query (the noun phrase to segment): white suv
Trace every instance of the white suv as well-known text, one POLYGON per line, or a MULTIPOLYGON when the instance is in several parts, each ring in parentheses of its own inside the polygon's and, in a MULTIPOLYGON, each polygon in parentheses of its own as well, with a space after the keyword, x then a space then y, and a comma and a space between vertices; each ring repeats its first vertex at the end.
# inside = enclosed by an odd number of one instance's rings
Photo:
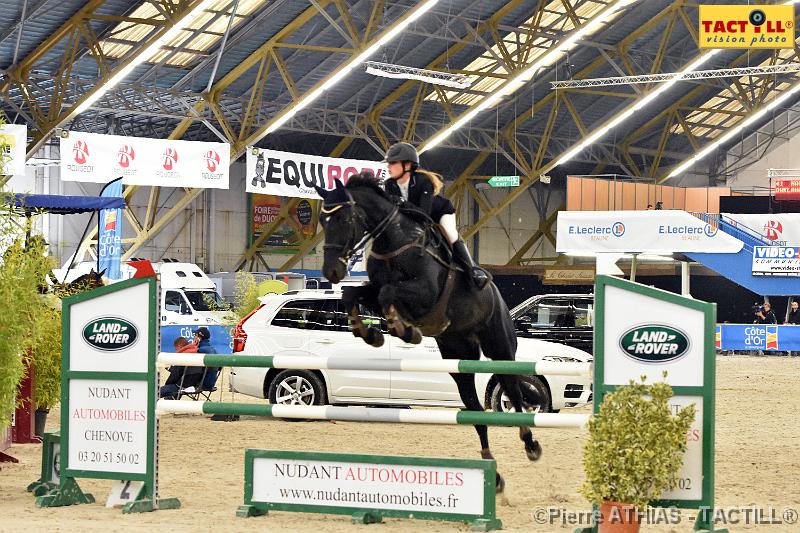
MULTIPOLYGON (((387 334, 382 348, 374 348, 352 335, 341 300, 341 292, 332 290, 306 290, 262 297, 261 306, 241 321, 234 330, 234 352, 250 355, 347 357, 353 359, 442 359, 434 338, 425 337, 420 345, 411 345, 387 334)), ((447 373, 339 370, 290 370, 236 367, 231 369, 231 384, 233 391, 260 398, 266 398, 272 403, 317 405, 330 404, 451 406, 463 407, 454 381, 447 373)), ((562 408, 585 404, 591 400, 591 377, 585 376, 523 376, 523 392, 528 410, 557 411, 562 408)), ((572 362, 590 362, 593 357, 580 350, 564 345, 534 339, 518 338, 517 360, 532 361, 546 360, 572 362)), ((490 374, 476 374, 476 387, 486 406, 496 410, 508 410, 510 406, 495 377, 490 374)), ((377 325, 386 333, 385 320, 362 311, 365 323, 377 325)))

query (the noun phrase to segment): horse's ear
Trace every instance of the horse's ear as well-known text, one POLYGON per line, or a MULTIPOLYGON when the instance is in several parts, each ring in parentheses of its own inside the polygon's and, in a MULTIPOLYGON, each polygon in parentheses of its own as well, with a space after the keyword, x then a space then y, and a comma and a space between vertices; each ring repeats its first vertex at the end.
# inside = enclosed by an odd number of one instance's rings
POLYGON ((337 179, 335 181, 335 190, 345 189, 345 185, 344 184, 341 180, 337 179))
POLYGON ((315 185, 314 187, 318 195, 324 200, 327 196, 328 192, 325 188, 318 186, 315 185))
POLYGON ((96 273, 98 278, 102 278, 106 273, 107 269, 103 269, 102 271, 96 273))

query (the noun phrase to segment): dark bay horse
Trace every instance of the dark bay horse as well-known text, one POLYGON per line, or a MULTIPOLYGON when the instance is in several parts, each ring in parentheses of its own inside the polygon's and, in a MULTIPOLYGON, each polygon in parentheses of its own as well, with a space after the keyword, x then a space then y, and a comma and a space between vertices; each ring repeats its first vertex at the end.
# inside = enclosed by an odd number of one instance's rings
MULTIPOLYGON (((478 360, 482 354, 493 360, 510 361, 515 359, 517 340, 508 309, 495 285, 489 282, 481 291, 471 287, 465 274, 450 262, 449 247, 430 221, 411 210, 401 209, 396 200, 386 194, 372 174, 367 172, 350 177, 346 186, 337 180, 335 190, 316 189, 323 199, 321 222, 325 231, 323 275, 334 284, 346 277, 348 260, 365 242, 372 241, 372 250, 367 262, 368 284, 356 287, 344 287, 343 298, 354 334, 374 346, 382 345, 384 340, 380 329, 365 326, 359 317, 358 304, 382 313, 388 320, 390 333, 408 342, 420 343, 423 335, 433 336, 444 359, 478 360)), ((468 410, 484 411, 476 390, 474 374, 452 374, 462 401, 468 410)), ((497 379, 517 412, 524 412, 519 376, 498 375, 497 379)), ((529 459, 536 460, 541 456, 541 448, 528 427, 520 427, 520 436, 529 459)), ((486 425, 476 425, 482 458, 492 459, 486 425)), ((504 480, 497 474, 497 492, 503 492, 504 480)))

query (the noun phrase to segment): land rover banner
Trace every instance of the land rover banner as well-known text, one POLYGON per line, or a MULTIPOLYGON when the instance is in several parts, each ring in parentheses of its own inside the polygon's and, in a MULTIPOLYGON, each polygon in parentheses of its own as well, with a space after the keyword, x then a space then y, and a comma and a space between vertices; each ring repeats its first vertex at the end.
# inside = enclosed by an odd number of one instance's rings
POLYGON ((247 152, 247 161, 246 192, 289 197, 319 198, 313 186, 320 186, 330 190, 334 188, 335 180, 339 179, 346 182, 349 177, 365 170, 369 170, 382 180, 386 174, 385 164, 377 161, 357 160, 316 156, 248 147, 247 152))
POLYGON ((230 145, 223 143, 184 141, 107 135, 79 132, 69 132, 67 136, 60 139, 61 162, 60 167, 61 180, 69 181, 105 183, 118 177, 127 185, 229 189, 230 145))

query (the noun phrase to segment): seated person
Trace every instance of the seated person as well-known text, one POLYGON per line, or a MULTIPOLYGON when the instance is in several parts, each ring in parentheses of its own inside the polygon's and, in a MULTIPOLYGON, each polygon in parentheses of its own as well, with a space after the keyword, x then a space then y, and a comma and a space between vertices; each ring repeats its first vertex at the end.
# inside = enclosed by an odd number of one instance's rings
MULTIPOLYGON (((202 375, 203 367, 189 367, 173 365, 169 369, 169 374, 165 383, 160 389, 159 396, 165 399, 178 399, 178 393, 181 386, 184 388, 198 385, 202 375)), ((198 347, 183 337, 177 337, 173 343, 176 353, 198 353, 198 347)))
MULTIPOLYGON (((197 353, 206 354, 215 354, 215 351, 210 342, 211 335, 210 330, 206 327, 201 327, 194 331, 194 343, 197 353)), ((220 367, 208 367, 202 385, 202 390, 213 390, 216 383, 217 377, 220 367)), ((202 371, 202 367, 197 367, 202 371)))

